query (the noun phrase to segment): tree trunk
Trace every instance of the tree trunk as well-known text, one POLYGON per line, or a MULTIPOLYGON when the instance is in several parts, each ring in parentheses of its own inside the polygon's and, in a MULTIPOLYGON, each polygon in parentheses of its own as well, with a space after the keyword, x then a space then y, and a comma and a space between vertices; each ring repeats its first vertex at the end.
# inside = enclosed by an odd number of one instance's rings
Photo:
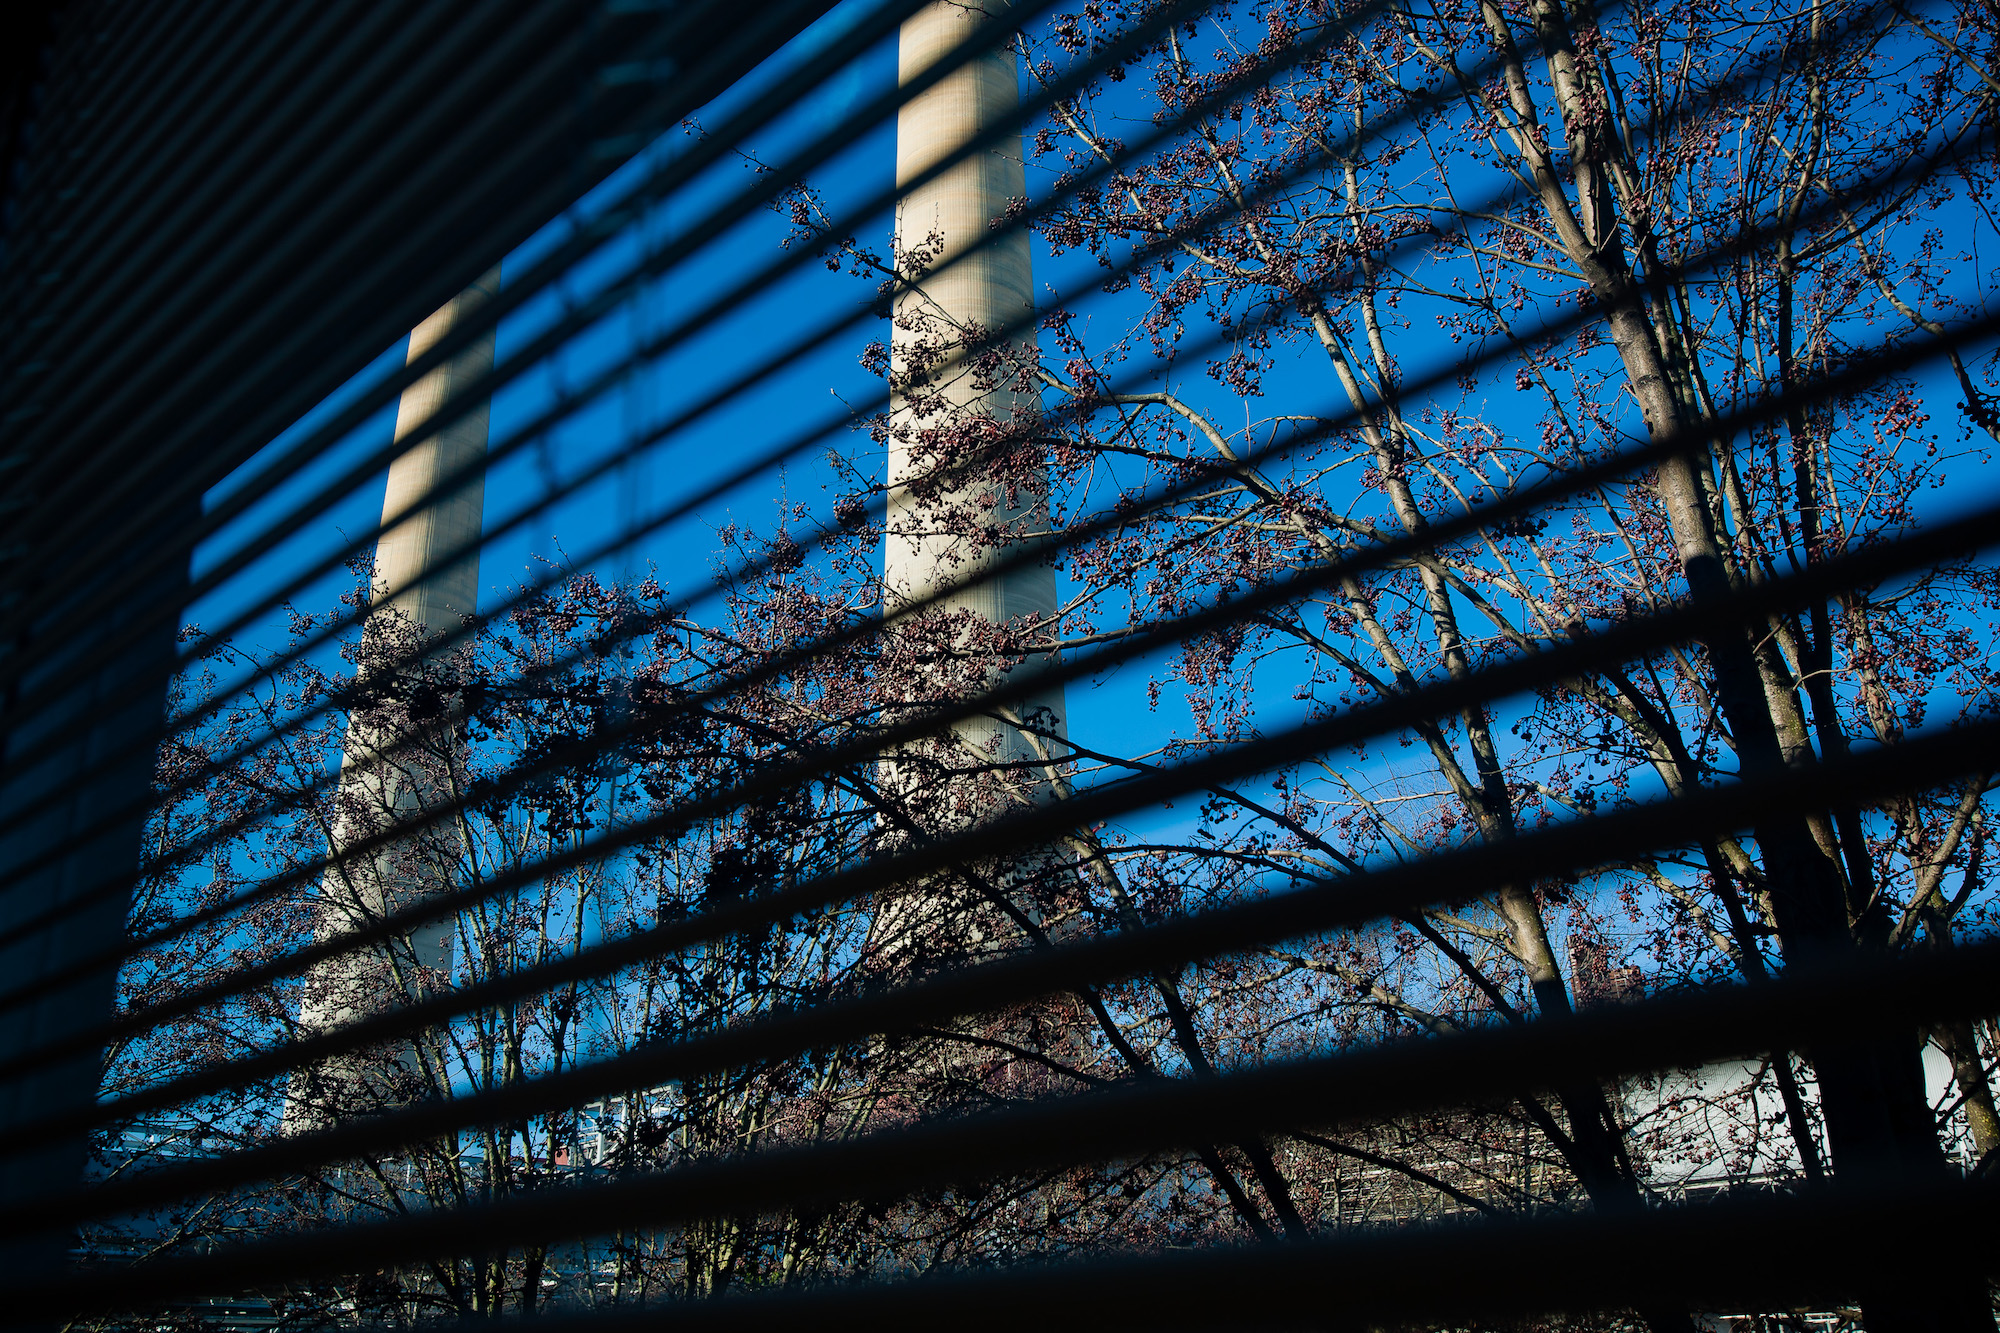
MULTIPOLYGON (((1680 403, 1656 328, 1629 269, 1608 182, 1615 152, 1585 96, 1584 77, 1561 0, 1536 0, 1531 9, 1564 119, 1578 204, 1574 213, 1545 151, 1535 165, 1542 196, 1570 255, 1606 312, 1608 331, 1653 441, 1676 449, 1658 468, 1653 487, 1669 520, 1693 604, 1714 607, 1731 597, 1730 579, 1708 498, 1704 441, 1680 403)), ((1914 1031, 1899 1039, 1828 1044, 1812 1052, 1835 1171, 1853 1181, 1935 1177, 1946 1169, 1923 1088, 1919 1041, 1914 1031)), ((1842 875, 1803 817, 1767 817, 1755 826, 1782 946, 1792 964, 1834 967, 1857 957, 1870 923, 1852 930, 1842 875)), ((1705 638, 1715 676, 1717 702, 1729 724, 1743 774, 1750 778, 1779 776, 1788 768, 1747 625, 1718 625, 1705 638)), ((1992 1329, 1983 1281, 1946 1277, 1921 1288, 1904 1273, 1866 1274, 1864 1306, 1871 1333, 1921 1328, 1992 1329)))

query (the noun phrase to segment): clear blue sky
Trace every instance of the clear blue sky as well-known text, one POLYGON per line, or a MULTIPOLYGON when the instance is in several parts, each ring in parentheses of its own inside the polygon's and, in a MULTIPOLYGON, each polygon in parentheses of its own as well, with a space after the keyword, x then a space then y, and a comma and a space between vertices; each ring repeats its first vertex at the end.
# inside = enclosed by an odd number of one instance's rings
MULTIPOLYGON (((841 401, 864 402, 880 385, 857 364, 862 345, 883 331, 873 320, 789 364, 783 373, 656 448, 637 455, 575 497, 490 541, 481 568, 482 606, 492 607, 520 582, 597 547, 612 534, 690 493, 808 423, 840 413, 841 401)), ((659 363, 632 368, 614 390, 491 469, 485 499, 489 534, 540 499, 548 485, 623 450, 627 442, 773 349, 868 300, 869 285, 809 262, 800 272, 659 363)), ((491 422, 496 448, 596 371, 625 363, 634 345, 742 276, 780 257, 786 219, 762 210, 574 341, 560 359, 535 368, 496 397, 491 422)), ((502 361, 564 308, 748 183, 752 170, 733 158, 708 173, 556 289, 543 293, 501 327, 498 347, 502 361)), ((612 578, 653 567, 672 591, 687 595, 708 583, 716 554, 715 527, 728 521, 766 527, 777 519, 778 488, 768 475, 674 526, 593 562, 612 578)), ((1104 681, 1071 686, 1072 729, 1081 743, 1115 751, 1145 750, 1185 715, 1169 702, 1156 720, 1144 716, 1148 664, 1132 664, 1104 681)), ((383 479, 376 475, 252 572, 190 610, 188 618, 213 627, 276 578, 373 524, 380 512, 383 479)), ((773 163, 894 82, 894 42, 884 42, 752 141, 762 159, 773 163)), ((893 168, 893 135, 882 124, 812 178, 836 210, 889 187, 893 168)), ((387 408, 237 526, 238 533, 260 524, 390 437, 394 410, 387 408)), ((1332 385, 1316 356, 1283 360, 1267 377, 1266 398, 1247 405, 1250 414, 1333 409, 1332 385)), ((628 191, 648 164, 683 150, 691 140, 675 131, 506 261, 518 273, 572 225, 628 191)), ((873 5, 852 0, 700 117, 711 128, 873 5)), ((810 455, 787 469, 783 498, 825 512, 829 474, 821 459, 810 455)), ((1177 383, 1224 422, 1242 422, 1247 406, 1208 381, 1195 360, 1176 373, 1177 383)), ((1038 282, 1071 301, 1095 286, 1088 267, 1038 253, 1038 282)), ((400 343, 273 448, 403 360, 400 343)), ((1130 301, 1091 295, 1083 304, 1102 328, 1121 328, 1131 317, 1130 301)), ((335 574, 296 598, 303 609, 326 610, 347 580, 335 574)), ((1276 726, 1298 711, 1282 689, 1271 691, 1265 724, 1276 726)), ((1936 374, 1924 384, 1941 415, 1958 395, 1936 374)), ((826 444, 841 450, 873 450, 865 435, 838 430, 826 444)), ((864 240, 885 245, 889 218, 880 214, 858 230, 864 240)), ((1529 411, 1489 397, 1487 407, 1501 426, 1529 411)), ((275 617, 243 637, 275 645, 282 635, 275 617)), ((197 557, 197 571, 234 539, 225 533, 197 557)), ((1456 353, 1439 337, 1439 358, 1456 353)), ((1966 493, 1937 501, 1954 508, 1966 493)))
MULTIPOLYGON (((496 396, 491 414, 493 447, 514 449, 488 473, 485 507, 489 543, 481 567, 482 608, 494 606, 516 585, 568 556, 575 557, 709 482, 813 419, 842 412, 836 393, 858 402, 880 384, 858 367, 859 348, 877 331, 871 326, 793 361, 784 372, 547 511, 504 533, 501 527, 539 501, 554 480, 572 478, 787 341, 866 302, 867 289, 814 263, 658 362, 633 366, 615 387, 546 433, 514 447, 523 427, 595 373, 628 362, 632 348, 744 275, 781 257, 786 219, 763 209, 572 341, 561 356, 533 368, 496 396)), ((497 353, 502 361, 579 299, 745 186, 754 175, 749 165, 731 158, 710 171, 500 326, 497 353)), ((773 488, 767 480, 594 564, 613 577, 651 566, 676 591, 691 591, 711 577, 715 524, 732 521, 763 525, 774 519, 773 488)), ((191 608, 185 618, 213 629, 276 583, 379 519, 384 475, 379 473, 249 572, 191 608)), ((754 139, 759 155, 772 162, 842 119, 864 94, 894 84, 894 43, 883 43, 754 139)), ((324 457, 198 551, 197 575, 240 540, 390 439, 394 407, 379 412, 324 457)), ((692 140, 676 130, 506 259, 504 272, 521 272, 572 227, 628 192, 649 165, 681 151, 692 140)), ((819 174, 832 202, 849 204, 893 181, 893 135, 880 126, 819 174)), ((845 5, 700 116, 713 127, 871 5, 845 5)), ((405 359, 401 341, 214 493, 217 497, 405 359)), ((825 467, 811 454, 791 468, 785 484, 793 499, 820 506, 825 467)), ((303 609, 326 610, 346 583, 345 573, 323 578, 294 600, 303 609)), ((276 643, 282 620, 268 618, 244 639, 276 643)), ((846 450, 866 440, 841 430, 826 443, 846 450)), ((871 224, 885 237, 886 215, 871 224)))

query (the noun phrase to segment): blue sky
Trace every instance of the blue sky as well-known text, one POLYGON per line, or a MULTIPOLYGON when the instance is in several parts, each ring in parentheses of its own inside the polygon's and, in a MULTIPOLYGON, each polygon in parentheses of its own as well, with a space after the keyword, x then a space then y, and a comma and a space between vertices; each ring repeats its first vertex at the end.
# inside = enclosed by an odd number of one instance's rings
MULTIPOLYGON (((484 608, 547 562, 578 554, 727 471, 778 430, 839 410, 835 392, 858 398, 876 384, 856 362, 864 336, 841 340, 795 360, 784 372, 546 512, 507 532, 508 522, 541 499, 552 481, 569 481, 806 326, 850 311, 867 296, 858 286, 813 264, 660 361, 635 367, 555 429, 523 440, 520 430, 594 374, 626 364, 633 347, 745 273, 779 258, 785 220, 761 211, 572 340, 561 355, 531 368, 494 398, 491 437, 496 451, 511 450, 488 473, 486 496, 487 546, 480 571, 484 608)), ((747 164, 726 160, 502 323, 497 342, 501 361, 561 314, 750 180, 747 164)), ((189 610, 189 619, 212 627, 251 602, 255 594, 338 547, 344 534, 363 534, 379 519, 383 480, 379 473, 249 572, 189 610)), ((702 515, 593 563, 612 575, 654 564, 676 590, 707 579, 716 522, 769 520, 769 488, 730 495, 702 515)), ((197 576, 239 541, 389 439, 395 415, 389 406, 203 547, 194 562, 197 576)), ((894 82, 893 49, 885 44, 758 136, 758 149, 774 159, 817 130, 837 124, 868 85, 894 82)), ((503 270, 521 272, 576 225, 629 192, 651 164, 684 148, 687 136, 675 131, 507 258, 503 270)), ((886 127, 854 144, 827 172, 829 195, 850 200, 892 183, 892 137, 886 127)), ((401 363, 406 351, 400 342, 237 474, 244 477, 401 363)), ((701 117, 709 125, 726 121, 730 108, 810 54, 819 41, 861 9, 840 10, 701 117)), ((294 600, 302 609, 329 607, 347 578, 330 574, 294 600)), ((812 485, 819 468, 810 459, 795 471, 794 489, 812 485)), ((234 477, 214 492, 217 499, 238 484, 234 477)))
MULTIPOLYGON (((549 488, 625 451, 628 443, 781 344, 844 316, 871 298, 870 284, 812 263, 664 358, 631 368, 616 385, 551 431, 524 440, 521 428, 593 375, 626 364, 633 348, 747 273, 779 259, 788 223, 779 214, 761 210, 570 343, 562 355, 532 368, 494 397, 491 432, 494 449, 509 451, 488 473, 485 505, 487 540, 480 571, 482 610, 496 606, 521 583, 573 564, 616 578, 652 570, 676 594, 688 595, 709 584, 717 556, 716 527, 732 521, 765 528, 777 519, 777 493, 824 514, 832 494, 826 449, 879 451, 864 433, 837 428, 798 459, 705 505, 699 513, 590 560, 584 556, 814 422, 836 422, 882 386, 858 364, 861 348, 886 330, 874 319, 787 364, 783 371, 655 447, 633 453, 604 477, 515 527, 509 521, 538 505, 549 488)), ((497 355, 502 362, 553 320, 753 178, 749 163, 729 159, 668 201, 558 286, 534 298, 500 327, 497 355)), ((248 571, 189 609, 186 619, 212 630, 309 562, 320 561, 379 519, 384 476, 379 473, 248 571)), ((895 84, 895 43, 887 40, 844 69, 753 143, 759 158, 774 163, 806 140, 839 124, 856 103, 895 84)), ((391 437, 395 410, 388 406, 198 551, 196 573, 391 437)), ((893 132, 885 123, 866 134, 812 180, 833 211, 849 208, 893 185, 893 132)), ((1079 685, 1079 739, 1114 750, 1133 738, 1127 725, 1144 709, 1145 668, 1135 663, 1100 685, 1079 685)), ((576 224, 627 194, 650 166, 689 142, 675 131, 509 257, 502 273, 523 271, 576 224)), ((214 493, 216 499, 402 363, 406 348, 399 342, 214 493)), ((699 119, 711 128, 867 8, 842 7, 699 119)), ((349 581, 342 571, 324 575, 292 601, 303 610, 328 610, 349 581)), ((239 638, 273 648, 282 641, 282 617, 271 613, 239 638)), ((891 220, 884 212, 859 231, 865 242, 886 245, 891 220)))
MULTIPOLYGON (((861 347, 883 330, 873 319, 786 364, 782 372, 519 526, 508 525, 555 486, 624 451, 628 443, 774 349, 869 300, 869 285, 812 263, 661 360, 628 367, 614 387, 544 434, 522 439, 522 428, 597 374, 627 365, 632 349, 744 275, 781 257, 785 218, 764 210, 642 290, 549 361, 532 368, 494 398, 491 435, 500 457, 488 475, 481 606, 492 608, 516 585, 574 561, 613 578, 650 570, 681 596, 707 586, 716 559, 715 527, 728 521, 763 527, 776 521, 778 487, 768 473, 714 501, 696 514, 620 548, 596 553, 619 534, 814 422, 838 422, 845 402, 865 402, 880 386, 857 362, 861 347)), ((548 323, 753 180, 750 165, 727 159, 501 325, 498 353, 503 362, 548 323)), ((258 592, 373 525, 381 512, 382 478, 378 474, 251 571, 189 610, 187 619, 213 627, 249 604, 258 592)), ((1099 681, 1071 685, 1072 731, 1089 747, 1129 753, 1149 749, 1186 715, 1169 701, 1158 718, 1147 717, 1145 683, 1157 663, 1133 663, 1099 681)), ((752 140, 762 160, 774 163, 895 82, 894 42, 885 40, 752 140)), ((1263 401, 1228 400, 1192 360, 1177 372, 1178 382, 1221 420, 1332 408, 1334 388, 1316 354, 1285 358, 1268 374, 1263 401)), ((384 409, 197 554, 196 571, 390 437, 394 407, 384 409)), ((870 130, 812 178, 836 212, 891 186, 893 134, 886 123, 870 130)), ((518 273, 582 221, 628 193, 649 168, 692 142, 676 130, 509 257, 506 268, 518 273)), ((873 6, 846 3, 699 118, 714 127, 873 6)), ((874 450, 864 434, 837 429, 785 470, 783 495, 824 513, 832 484, 823 450, 874 450)), ((273 454, 402 363, 399 343, 270 447, 273 454)), ((1071 300, 1095 286, 1087 261, 1051 259, 1038 243, 1038 281, 1071 300)), ((1093 295, 1081 303, 1103 330, 1123 328, 1130 303, 1093 295)), ((302 609, 327 610, 348 579, 334 572, 294 599, 302 609)), ((1302 711, 1283 689, 1267 689, 1266 725, 1278 725, 1302 711)), ((282 621, 274 615, 239 637, 273 646, 282 640, 282 621)), ((1487 409, 1502 426, 1529 413, 1487 390, 1487 409)), ((1924 383, 1938 409, 1956 399, 1956 390, 1936 374, 1924 383)), ((885 244, 890 220, 879 214, 858 230, 865 241, 885 244)), ((1971 493, 1935 497, 1941 509, 1957 508, 1971 493)), ((1441 337, 1436 354, 1453 355, 1441 337)))

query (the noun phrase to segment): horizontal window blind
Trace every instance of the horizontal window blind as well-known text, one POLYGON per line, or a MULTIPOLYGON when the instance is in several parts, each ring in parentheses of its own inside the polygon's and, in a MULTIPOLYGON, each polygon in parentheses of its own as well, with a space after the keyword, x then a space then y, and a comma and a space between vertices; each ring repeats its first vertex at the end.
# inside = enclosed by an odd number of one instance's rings
POLYGON ((1992 1328, 1997 948, 1985 848, 1994 762, 1995 317, 1986 294, 2000 34, 1979 7, 1774 2, 1752 13, 1597 4, 874 2, 217 3, 64 7, 19 70, 5 245, 0 844, 0 1238, 20 1328, 400 1326, 473 1317, 569 1324, 1311 1327, 1992 1328))

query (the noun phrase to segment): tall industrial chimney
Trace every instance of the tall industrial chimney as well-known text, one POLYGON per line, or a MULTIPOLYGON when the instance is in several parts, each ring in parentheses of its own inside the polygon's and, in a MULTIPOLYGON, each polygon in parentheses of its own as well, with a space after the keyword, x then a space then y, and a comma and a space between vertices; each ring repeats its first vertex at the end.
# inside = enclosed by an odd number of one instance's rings
MULTIPOLYGON (((453 424, 412 447, 391 464, 382 513, 387 529, 377 544, 358 686, 365 701, 350 713, 325 876, 318 899, 317 933, 321 940, 354 930, 454 882, 461 850, 455 821, 445 820, 366 855, 347 856, 346 847, 403 823, 449 795, 449 772, 463 760, 463 727, 444 720, 455 700, 445 653, 397 669, 383 665, 460 626, 476 610, 484 473, 452 495, 429 501, 443 479, 482 462, 488 445, 489 404, 483 400, 453 424)), ((298 1024, 302 1037, 323 1033, 409 1002, 450 969, 452 924, 445 920, 404 938, 330 959, 309 972, 298 1024)), ((415 1042, 404 1040, 335 1058, 295 1074, 284 1114, 288 1132, 313 1129, 406 1100, 425 1085, 415 1042)), ((400 440, 493 365, 495 342, 492 331, 409 387, 400 400, 395 436, 400 440)), ((409 337, 408 358, 414 361, 499 290, 496 268, 418 326, 409 337)))
MULTIPOLYGON (((896 254, 907 284, 895 300, 891 350, 897 386, 888 456, 888 530, 884 560, 884 611, 892 626, 904 609, 942 593, 941 607, 960 616, 959 659, 906 670, 914 698, 965 691, 968 683, 1000 681, 1002 661, 980 662, 982 627, 1048 621, 1057 611, 1055 570, 1040 562, 999 575, 993 569, 1045 535, 1049 523, 1047 471, 1032 440, 1039 411, 1039 389, 1010 371, 1035 361, 1031 325, 1002 345, 990 333, 1032 315, 1034 304, 1029 239, 1022 231, 996 238, 993 225, 1025 191, 1020 135, 1014 132, 920 186, 909 186, 919 173, 1019 110, 1017 53, 1010 39, 996 44, 902 106, 898 120, 896 254), (1007 451, 1006 440, 1026 437, 1027 447, 1007 451), (999 533, 997 543, 968 534, 999 533), (959 363, 937 363, 942 350, 959 363)), ((1021 720, 1054 739, 1035 739, 1002 720, 976 718, 955 722, 948 733, 885 764, 886 781, 933 836, 961 832, 1024 802, 1051 799, 1057 786, 1043 761, 1062 758, 1066 715, 1061 687, 1037 689, 1019 705, 1021 720)), ((950 955, 979 951, 1002 926, 974 903, 926 887, 912 891, 877 926, 890 951, 950 955)), ((899 74, 904 83, 1006 14, 1006 0, 938 0, 908 19, 901 29, 899 74)), ((1049 855, 1025 850, 983 868, 1006 884, 1051 879, 1049 855)), ((1031 657, 1012 668, 1014 680, 1028 682, 1043 659, 1031 657)))

